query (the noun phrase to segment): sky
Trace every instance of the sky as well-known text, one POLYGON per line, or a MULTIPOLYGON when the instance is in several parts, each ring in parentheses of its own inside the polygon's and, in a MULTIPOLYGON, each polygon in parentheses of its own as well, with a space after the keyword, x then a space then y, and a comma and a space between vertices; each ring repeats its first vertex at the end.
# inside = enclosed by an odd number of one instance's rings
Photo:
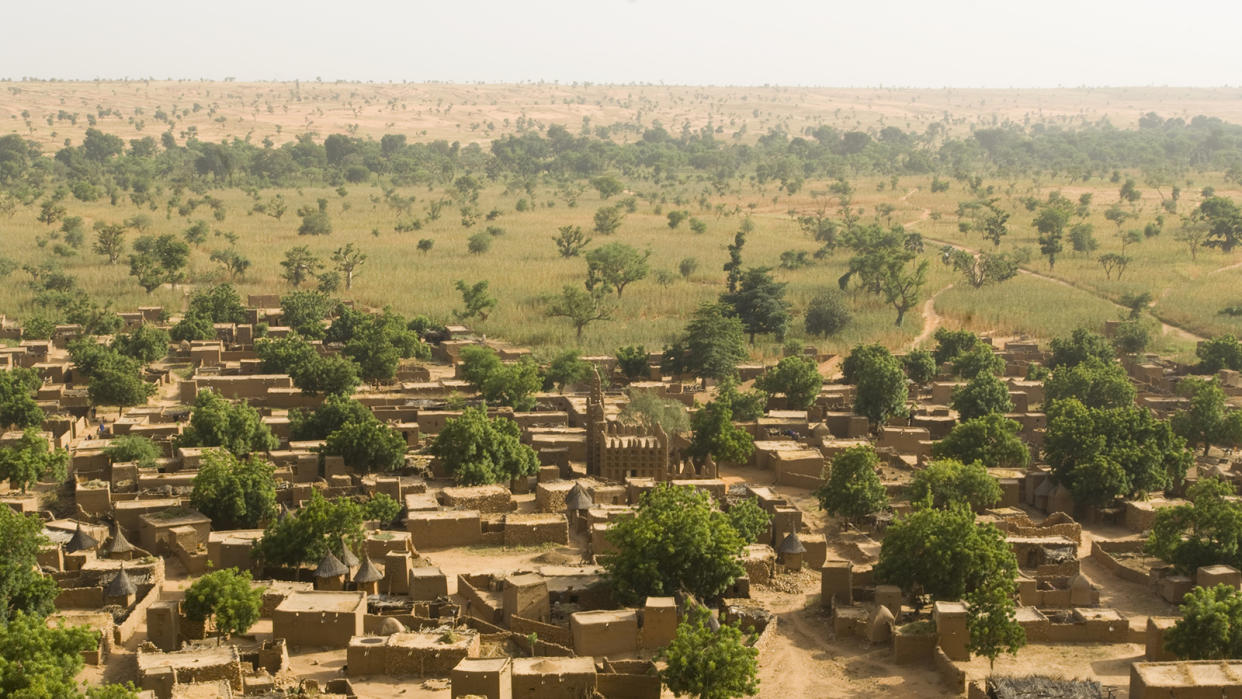
POLYGON ((535 81, 736 85, 954 87, 1217 86, 1242 84, 1241 2, 1122 0, 857 1, 539 0, 516 1, 448 0, 211 0, 195 3, 173 0, 60 0, 50 3, 8 1, 3 12, 6 28, 0 40, 0 79, 191 78, 254 80, 322 80, 485 82, 535 81))

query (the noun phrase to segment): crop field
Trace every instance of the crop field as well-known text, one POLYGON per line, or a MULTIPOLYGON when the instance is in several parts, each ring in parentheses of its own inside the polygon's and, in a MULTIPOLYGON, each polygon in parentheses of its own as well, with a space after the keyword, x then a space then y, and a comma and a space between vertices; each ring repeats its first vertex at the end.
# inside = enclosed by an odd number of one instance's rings
MULTIPOLYGON (((754 226, 742 253, 744 265, 771 267, 794 310, 789 337, 839 352, 865 340, 908 347, 932 322, 1001 334, 1047 338, 1122 317, 1124 294, 1151 293, 1151 317, 1172 326, 1156 337, 1152 350, 1186 356, 1196 336, 1242 331, 1242 319, 1219 311, 1242 300, 1242 255, 1202 247, 1193 258, 1178 234, 1208 186, 1219 196, 1242 198, 1238 185, 1218 172, 1175 172, 1147 185, 1140 171, 1082 177, 1062 173, 982 174, 973 190, 966 178, 944 179, 945 191, 932 192, 935 175, 843 174, 839 179, 811 178, 792 189, 753 176, 721 182, 689 170, 657 181, 620 176, 625 190, 606 199, 584 179, 484 177, 466 222, 449 182, 406 185, 375 177, 339 185, 189 187, 169 182, 140 207, 125 197, 64 198, 65 216, 82 218, 89 240, 76 248, 60 244, 56 226, 43 222, 33 197, 0 213, 5 258, 32 268, 52 260, 93 297, 121 310, 156 303, 175 310, 194 288, 231 280, 244 293, 287 293, 280 264, 287 249, 304 244, 325 263, 333 251, 351 242, 368 256, 346 296, 364 304, 451 322, 462 301, 454 283, 487 281, 499 304, 486 320, 469 321, 479 332, 548 350, 577 344, 587 353, 605 353, 628 343, 657 349, 675 338, 693 308, 720 296, 729 245, 746 219, 754 226), (852 257, 847 248, 824 249, 798 226, 797 217, 822 210, 834 216, 842 203, 830 190, 841 179, 851 186, 850 209, 862 224, 901 225, 925 238, 921 256, 932 262, 919 302, 898 328, 893 307, 876 295, 848 291, 852 321, 830 338, 807 338, 800 314, 818 290, 836 288, 852 257), (562 226, 580 226, 595 246, 615 240, 650 253, 648 276, 626 287, 609 319, 589 324, 579 343, 569 322, 546 316, 548 298, 586 278, 583 256, 562 257, 552 241, 562 226), (124 255, 114 265, 91 251, 91 227, 146 216, 142 234, 181 234, 199 220, 212 232, 192 246, 186 282, 145 292, 130 275, 124 255), (1076 253, 1067 241, 1053 268, 1041 257, 1032 204, 1056 192, 1075 202, 1090 195, 1072 222, 1091 225, 1095 250, 1076 253), (1028 274, 976 289, 940 260, 942 244, 1019 255, 1028 274), (1010 213, 1009 232, 998 247, 960 226, 959 204, 983 199, 1010 213), (322 203, 332 223, 329 236, 298 235, 299 209, 322 203), (609 236, 592 233, 594 212, 605 206, 626 206, 621 228, 609 236), (1122 206, 1126 218, 1116 225, 1104 215, 1118 200, 1118 180, 1137 178, 1140 197, 1122 206), (228 247, 252 263, 235 279, 209 257, 228 247), (217 205, 185 208, 154 200, 192 197, 195 191, 210 193, 217 205), (1097 260, 1109 252, 1131 258, 1123 273, 1106 273, 1097 260), (488 230, 491 246, 478 254, 468 251, 469 237, 488 230), (699 234, 687 222, 671 228, 667 213, 677 210, 701 222, 699 234), (287 211, 278 218, 255 210, 278 197, 287 211), (810 264, 781 266, 782 254, 802 254, 810 264), (1124 232, 1153 227, 1157 233, 1123 242, 1124 232), (1173 211, 1161 207, 1175 184, 1181 192, 1173 211)), ((345 132, 365 140, 400 132, 411 142, 449 139, 486 146, 500 136, 562 124, 572 131, 605 126, 616 143, 640 139, 645 127, 662 124, 671 132, 714 124, 719 140, 748 141, 774 128, 797 134, 823 125, 874 130, 890 123, 917 133, 933 124, 967 133, 974 125, 1032 123, 1068 127, 1105 118, 1127 128, 1148 110, 1166 109, 1163 116, 1205 114, 1242 121, 1238 99, 1228 90, 923 91, 529 85, 252 84, 187 82, 35 83, 6 83, 0 98, 0 126, 53 152, 64 143, 78 144, 88 127, 130 139, 170 132, 181 139, 290 142, 297 134, 345 132)), ((19 319, 37 313, 27 274, 19 269, 0 279, 0 312, 19 319)), ((779 353, 779 339, 760 336, 756 355, 779 353)))

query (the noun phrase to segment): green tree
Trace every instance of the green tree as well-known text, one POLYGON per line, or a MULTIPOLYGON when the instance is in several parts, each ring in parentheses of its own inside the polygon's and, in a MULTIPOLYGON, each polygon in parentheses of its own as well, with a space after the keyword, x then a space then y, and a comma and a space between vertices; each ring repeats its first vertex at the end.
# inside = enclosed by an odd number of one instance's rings
POLYGON ((548 317, 562 317, 568 319, 574 327, 577 341, 581 341, 583 331, 591 323, 604 320, 610 320, 615 305, 604 299, 602 287, 588 291, 573 285, 565 285, 560 295, 550 299, 545 312, 548 317))
POLYGON ((133 245, 134 254, 130 255, 130 274, 138 279, 139 284, 149 293, 163 284, 167 283, 174 286, 184 280, 185 274, 184 269, 189 259, 189 248, 184 241, 177 240, 171 233, 158 236, 146 235, 138 238, 133 245))
POLYGON ((922 297, 923 288, 926 284, 929 265, 928 260, 922 260, 917 262, 911 272, 904 272, 904 266, 890 265, 881 281, 881 288, 886 302, 893 306, 897 313, 895 325, 902 326, 906 312, 918 304, 922 297))
POLYGON ((332 232, 332 224, 331 219, 327 212, 327 199, 319 198, 315 209, 307 205, 299 209, 297 213, 302 218, 298 230, 298 235, 309 235, 316 236, 327 235, 332 232))
POLYGON ((296 246, 287 250, 280 264, 283 269, 282 276, 290 285, 296 288, 301 286, 305 282, 310 279, 323 267, 323 263, 318 256, 311 252, 309 246, 296 246))
POLYGON ((709 455, 716 461, 725 461, 744 464, 750 457, 754 448, 753 436, 732 423, 733 416, 730 407, 716 400, 698 409, 691 417, 691 428, 693 433, 690 444, 684 449, 684 453, 700 463, 704 463, 709 455))
POLYGON ((1204 456, 1208 455, 1211 445, 1233 448, 1242 445, 1242 410, 1228 407, 1226 395, 1217 380, 1185 378, 1178 385, 1179 392, 1190 398, 1189 408, 1174 415, 1171 421, 1174 431, 1192 445, 1202 445, 1204 456))
POLYGON ((1017 422, 997 413, 992 413, 958 423, 943 439, 932 444, 932 455, 938 459, 955 459, 963 463, 978 462, 990 467, 1025 468, 1030 460, 1030 451, 1018 436, 1021 426, 1017 422))
POLYGON ((740 320, 753 346, 757 333, 772 333, 778 340, 783 338, 789 323, 789 303, 784 299, 786 284, 776 282, 769 273, 769 268, 748 268, 739 276, 735 290, 722 294, 720 300, 723 305, 727 305, 740 320))
POLYGON ((501 482, 532 475, 538 470, 538 460, 533 450, 519 440, 521 431, 516 422, 505 418, 489 419, 483 408, 469 408, 458 417, 449 420, 430 446, 429 451, 441 461, 447 471, 462 485, 474 485, 501 482))
POLYGON ((115 265, 125 250, 125 227, 114 224, 107 224, 102 221, 98 221, 93 225, 96 232, 96 239, 92 249, 96 254, 106 257, 109 265, 115 265))
POLYGON ((314 339, 322 338, 325 333, 323 322, 336 305, 331 297, 320 291, 296 291, 281 297, 282 322, 303 337, 314 339))
POLYGON ((974 513, 967 507, 959 506, 946 509, 919 508, 892 523, 886 532, 874 572, 876 583, 897 585, 908 593, 920 591, 936 600, 961 600, 981 589, 994 585, 1014 590, 1018 568, 1016 559, 1002 532, 991 523, 976 523, 974 513))
POLYGON ((97 647, 99 643, 99 632, 84 626, 49 626, 42 617, 19 613, 0 625, 0 695, 14 698, 97 699, 133 699, 138 695, 126 686, 112 684, 85 690, 75 679, 84 666, 83 653, 97 647))
POLYGON ((1237 501, 1235 488, 1226 480, 1215 478, 1203 478, 1187 488, 1188 503, 1158 510, 1146 546, 1147 551, 1173 565, 1178 572, 1184 575, 1194 575, 1199 567, 1222 564, 1237 567, 1242 564, 1242 504, 1237 501))
POLYGON ((978 512, 997 503, 1002 495, 999 484, 987 471, 982 463, 974 462, 967 464, 951 459, 939 459, 931 462, 923 469, 916 471, 907 490, 907 495, 912 502, 919 503, 928 502, 932 507, 944 508, 964 504, 978 512))
POLYGON ((364 537, 362 507, 353 500, 346 498, 327 499, 316 489, 301 508, 289 515, 271 520, 255 548, 256 556, 266 565, 286 566, 315 565, 329 553, 340 555, 342 542, 353 550, 360 546, 364 537))
POLYGON ((797 356, 784 357, 775 367, 770 369, 754 383, 756 387, 768 393, 785 393, 788 408, 800 410, 809 408, 818 396, 823 385, 823 380, 813 359, 797 356))
POLYGON ((219 639, 246 632, 259 618, 265 588, 254 586, 250 571, 239 571, 234 567, 209 572, 194 582, 186 591, 182 608, 187 618, 193 621, 209 623, 216 631, 219 639))
POLYGON ((746 422, 757 420, 764 415, 769 397, 763 390, 739 391, 736 377, 728 377, 721 382, 717 388, 716 402, 723 406, 727 406, 733 414, 733 419, 746 422))
POLYGON ((1071 365, 1063 365, 1055 370, 1045 382, 1045 403, 1050 404, 1058 400, 1074 398, 1090 408, 1119 408, 1133 405, 1136 394, 1135 387, 1122 367, 1114 361, 1102 362, 1093 357, 1085 361, 1071 365))
POLYGON ((520 411, 533 409, 535 402, 534 395, 542 386, 542 379, 537 365, 528 356, 507 365, 500 361, 494 350, 484 346, 471 346, 462 349, 462 377, 475 386, 489 404, 508 406, 520 411))
POLYGON ((828 337, 834 335, 849 324, 851 316, 844 295, 840 291, 833 289, 824 289, 817 293, 808 304, 805 316, 805 330, 808 335, 828 337))
POLYGON ((1013 410, 1013 405, 1007 384, 989 372, 982 372, 962 386, 953 391, 951 406, 959 413, 961 420, 968 420, 991 414, 1004 414, 1013 410))
POLYGON ((699 599, 710 600, 720 596, 744 571, 739 560, 745 541, 730 523, 727 515, 714 507, 710 495, 693 487, 661 484, 641 495, 636 515, 616 521, 605 535, 617 550, 600 558, 617 599, 623 603, 632 603, 647 597, 690 593, 699 599))
POLYGON ((1192 461, 1184 439, 1175 434, 1168 422, 1156 419, 1148 409, 1135 406, 1102 409, 1089 408, 1073 397, 1054 402, 1048 409, 1048 423, 1044 447, 1044 458, 1051 467, 1054 481, 1069 488, 1076 502, 1104 506, 1118 497, 1133 497, 1144 493, 1159 492, 1171 487, 1183 479, 1192 461))
POLYGON ((401 434, 373 418, 357 422, 346 422, 327 436, 322 452, 328 455, 337 455, 342 456, 347 467, 359 468, 367 472, 373 471, 384 472, 398 470, 404 466, 407 443, 401 434))
POLYGON ((881 353, 874 350, 875 346, 871 348, 859 347, 850 356, 859 360, 850 368, 857 387, 853 412, 868 418, 874 430, 886 422, 890 416, 905 414, 908 396, 907 379, 899 361, 885 350, 881 353))
POLYGON ((326 439, 328 435, 334 432, 347 423, 376 419, 370 409, 356 400, 344 395, 330 394, 321 404, 312 411, 296 409, 289 412, 291 439, 298 441, 314 441, 326 439))
POLYGON ((351 290, 352 282, 360 267, 365 264, 368 256, 359 249, 352 242, 334 250, 330 258, 336 269, 344 279, 346 290, 351 290))
POLYGON ((17 440, 8 443, 0 449, 0 480, 6 479, 23 493, 32 485, 44 478, 58 482, 66 477, 69 460, 67 451, 59 448, 53 448, 37 427, 30 427, 25 429, 17 440))
POLYGON ((493 236, 485 231, 478 231, 469 237, 467 243, 468 253, 476 255, 480 255, 488 251, 491 246, 493 236))
POLYGON ((316 350, 301 336, 297 334, 291 334, 280 337, 259 338, 255 343, 255 350, 261 360, 260 369, 264 374, 289 374, 298 366, 313 359, 317 354, 316 350))
POLYGON ((1104 364, 1111 364, 1114 359, 1113 349, 1105 338, 1084 328, 1078 328, 1072 332, 1071 336, 1055 338, 1050 343, 1051 355, 1046 367, 1053 370, 1063 366, 1073 366, 1094 359, 1104 364))
POLYGON ((983 585, 965 596, 967 606, 968 650, 988 658, 990 669, 994 669, 995 660, 1003 651, 1015 655, 1026 643, 1025 629, 1016 619, 1013 584, 983 585))
POLYGON ((129 333, 115 336, 111 345, 112 349, 125 356, 130 357, 143 363, 149 363, 165 357, 168 353, 170 341, 168 332, 151 324, 144 323, 129 333))
POLYGON ((1034 225, 1039 233, 1039 241, 1041 253, 1049 259, 1049 269, 1054 268, 1057 257, 1063 249, 1063 240, 1065 229, 1073 212, 1071 208, 1051 202, 1041 208, 1034 221, 1034 225))
POLYGON ((741 321, 728 315, 724 306, 716 304, 701 304, 687 326, 686 331, 681 341, 665 351, 665 368, 674 372, 689 371, 703 378, 721 380, 735 373, 737 364, 747 358, 744 333, 741 321))
POLYGON ((924 386, 933 380, 939 371, 931 352, 921 349, 915 349, 908 352, 903 359, 903 366, 907 376, 912 382, 919 386, 924 386))
POLYGON ((595 188, 599 193, 602 199, 606 200, 622 192, 624 188, 621 182, 616 177, 609 175, 603 175, 591 179, 591 186, 595 188))
POLYGON ((755 497, 750 497, 730 506, 727 513, 730 523, 748 545, 758 541, 760 535, 767 531, 772 519, 771 515, 762 508, 755 497))
POLYGON ((562 392, 567 385, 585 382, 596 372, 592 364, 582 359, 580 352, 575 349, 567 349, 556 355, 550 362, 544 376, 544 385, 545 389, 555 386, 562 392))
POLYGON ((743 634, 736 625, 722 624, 714 631, 710 622, 711 613, 699 605, 691 603, 687 607, 684 618, 679 624, 674 638, 664 652, 666 667, 661 672, 661 681, 676 695, 694 695, 704 699, 726 699, 756 695, 758 689, 757 662, 758 650, 745 642, 743 634))
POLYGON ((822 509, 831 515, 838 516, 857 523, 869 515, 885 509, 888 504, 888 494, 878 475, 879 459, 871 445, 846 448, 835 456, 826 470, 825 481, 814 493, 822 509))
POLYGON ((690 418, 684 405, 676 400, 663 397, 655 391, 635 389, 631 388, 628 393, 629 401, 618 416, 623 422, 651 427, 658 425, 670 436, 690 430, 690 418))
POLYGON ((585 236, 580 226, 566 225, 558 228, 558 235, 553 238, 559 253, 563 258, 577 257, 586 246, 593 240, 585 236))
POLYGON ((491 312, 496 306, 498 302, 496 298, 489 293, 489 283, 485 280, 477 282, 471 285, 462 280, 457 280, 455 287, 462 295, 464 307, 463 311, 454 311, 454 317, 459 321, 464 321, 477 317, 482 321, 486 321, 491 312))
POLYGON ((19 428, 35 427, 42 424, 45 417, 32 395, 42 383, 41 378, 31 369, 23 367, 15 367, 7 371, 0 372, 0 425, 12 425, 19 428))
POLYGON ((170 340, 177 342, 191 342, 197 340, 209 340, 217 338, 217 334, 213 324, 210 319, 203 316, 188 313, 170 329, 170 340))
POLYGON ((1209 196, 1202 201, 1196 211, 1197 217, 1207 223, 1208 231, 1204 242, 1204 246, 1219 248, 1222 252, 1229 253, 1236 247, 1242 244, 1242 211, 1235 202, 1227 198, 1218 196, 1209 196))
POLYGON ((205 243, 210 232, 210 225, 204 220, 201 219, 196 221, 183 232, 183 237, 187 243, 196 247, 205 243))
POLYGON ((1196 347, 1196 355, 1199 360, 1197 370, 1203 373, 1214 373, 1223 369, 1242 370, 1242 345, 1234 335, 1227 334, 1205 340, 1196 347))
POLYGON ((933 336, 937 343, 933 353, 934 361, 938 366, 950 362, 955 362, 959 356, 975 349, 984 342, 974 333, 967 330, 951 330, 943 327, 937 329, 933 336))
POLYGON ((193 447, 221 447, 238 456, 245 456, 253 452, 263 452, 276 448, 278 441, 273 435, 256 410, 244 402, 234 404, 210 389, 198 392, 188 425, 175 441, 176 446, 193 447))
POLYGON ((1219 584, 1211 588, 1195 587, 1183 598, 1180 607, 1182 618, 1165 634, 1165 648, 1185 660, 1222 660, 1242 657, 1242 594, 1234 587, 1224 584, 1219 584))
POLYGON ((257 528, 276 513, 276 489, 273 465, 253 456, 241 459, 222 449, 211 449, 206 451, 194 480, 190 500, 193 507, 212 520, 212 525, 215 530, 257 528))
POLYGON ((648 375, 648 368, 649 358, 646 349, 640 345, 631 345, 618 348, 615 353, 618 367, 624 377, 629 381, 638 380, 648 375))
POLYGON ((368 520, 378 522, 382 525, 386 525, 395 521, 403 508, 399 502, 387 494, 380 492, 375 492, 366 502, 362 503, 363 516, 368 520))
MULTIPOLYGON (((0 508, 0 549, 6 553, 0 557, 0 624, 11 619, 14 614, 24 614, 42 618, 55 610, 54 600, 59 592, 59 587, 54 579, 41 573, 38 558, 39 549, 49 542, 43 534, 43 525, 38 516, 19 513, 8 507, 0 508)), ((10 656, 5 652, 0 658, 0 665, 10 656)))
POLYGON ((252 265, 251 260, 240 254, 235 248, 219 249, 211 252, 209 259, 219 265, 223 271, 230 275, 230 279, 237 280, 243 278, 246 272, 252 265))
POLYGON ((973 379, 981 373, 1002 374, 1005 368, 1004 358, 994 352, 988 344, 980 343, 971 349, 959 354, 952 362, 954 372, 959 376, 968 380, 973 379))
POLYGON ((629 284, 646 278, 649 273, 648 259, 652 252, 648 251, 641 253, 633 247, 620 242, 613 242, 586 252, 585 257, 588 266, 586 284, 588 292, 599 288, 605 293, 616 291, 618 299, 622 297, 624 289, 629 284))
POLYGON ((624 214, 620 207, 612 206, 598 208, 594 215, 594 231, 601 235, 610 235, 616 233, 619 229, 624 219, 624 214))
POLYGON ((141 468, 156 468, 156 460, 163 455, 160 449, 150 438, 139 435, 128 434, 113 437, 105 448, 104 453, 112 463, 136 463, 141 468))

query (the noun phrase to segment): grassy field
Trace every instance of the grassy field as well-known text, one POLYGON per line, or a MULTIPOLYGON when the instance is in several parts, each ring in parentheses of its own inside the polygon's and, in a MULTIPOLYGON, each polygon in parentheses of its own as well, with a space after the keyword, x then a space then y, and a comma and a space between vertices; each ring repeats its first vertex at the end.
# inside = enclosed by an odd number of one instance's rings
MULTIPOLYGON (((611 239, 596 235, 593 245, 615 240, 651 251, 652 276, 627 288, 613 319, 589 326, 581 342, 584 352, 610 352, 622 344, 642 344, 653 350, 674 338, 698 303, 715 300, 723 288, 726 247, 747 215, 756 224, 742 255, 747 266, 777 266, 782 252, 817 250, 790 215, 837 207, 827 194, 829 182, 806 182, 796 196, 751 182, 733 181, 723 195, 709 190, 691 173, 674 185, 627 184, 635 189, 605 202, 590 187, 571 202, 549 183, 539 184, 533 197, 492 184, 481 192, 477 209, 498 214, 467 229, 452 204, 419 231, 395 232, 399 221, 425 217, 427 204, 447 196, 443 188, 401 188, 396 193, 415 200, 409 213, 388 206, 377 182, 332 189, 264 190, 258 197, 285 196, 289 212, 280 220, 251 212, 253 198, 240 190, 215 191, 227 214, 219 222, 203 207, 186 217, 123 203, 65 201, 69 215, 86 219, 87 243, 76 255, 60 260, 88 292, 122 310, 152 303, 179 310, 191 288, 228 279, 207 257, 228 244, 218 233, 192 252, 189 286, 144 293, 123 263, 111 266, 90 251, 92 222, 118 222, 142 212, 154 219, 150 233, 181 233, 198 218, 237 238, 237 250, 254 264, 238 285, 243 293, 284 293, 290 288, 278 278, 285 250, 305 244, 323 258, 350 241, 370 256, 348 295, 363 304, 448 320, 461 303, 454 282, 487 280, 501 303, 487 321, 471 323, 486 334, 546 349, 576 344, 569 322, 545 317, 545 297, 585 278, 583 258, 561 258, 551 240, 561 225, 591 226, 595 209, 635 195, 638 205, 611 239), (335 231, 326 237, 299 237, 297 208, 326 198, 335 231), (491 225, 503 230, 485 254, 469 254, 466 238, 491 225), (665 213, 682 208, 707 223, 707 232, 696 236, 686 223, 671 231, 665 213), (698 269, 684 280, 677 272, 679 261, 695 257, 698 269), (423 237, 436 241, 426 254, 415 247, 423 237), (519 198, 533 200, 532 209, 517 211, 519 198)), ((285 140, 300 132, 406 133, 413 140, 440 138, 483 141, 517 129, 519 119, 570 126, 661 122, 673 131, 710 122, 743 140, 779 125, 792 132, 818 123, 861 129, 887 123, 909 128, 947 116, 955 128, 1007 120, 1069 125, 1106 116, 1124 126, 1151 109, 1168 116, 1206 113, 1242 121, 1242 105, 1223 90, 1125 90, 965 91, 684 88, 658 86, 266 84, 176 82, 62 83, 6 83, 0 95, 0 132, 16 132, 50 146, 81 137, 91 112, 99 128, 124 136, 157 135, 171 125, 154 117, 158 110, 183 133, 192 127, 203 139, 233 137, 285 140)), ((942 323, 984 331, 1049 338, 1084 324, 1098 328, 1121 313, 1113 303, 1126 293, 1151 292, 1158 318, 1197 334, 1242 333, 1242 319, 1219 314, 1220 307, 1242 302, 1242 254, 1202 249, 1195 261, 1174 235, 1181 218, 1166 213, 1162 234, 1127 247, 1133 261, 1120 279, 1107 279, 1096 258, 1123 249, 1116 228, 1103 213, 1118 197, 1118 184, 1106 178, 1074 183, 1045 175, 1033 180, 986 180, 1012 217, 1000 251, 1030 250, 1027 268, 1065 283, 1024 275, 998 286, 972 289, 938 260, 939 243, 928 241, 925 255, 933 260, 924 298, 932 295, 942 323), (1086 192, 1094 195, 1089 217, 1099 248, 1088 255, 1067 251, 1050 271, 1022 197, 1045 198, 1055 190, 1074 200, 1086 192)), ((989 250, 992 244, 958 229, 957 206, 974 196, 957 180, 943 193, 930 192, 930 177, 852 178, 862 220, 904 224, 926 237, 989 250), (881 203, 894 209, 882 219, 875 213, 881 203)), ((894 310, 874 297, 853 293, 854 321, 841 334, 817 344, 836 352, 866 340, 906 347, 924 328, 920 305, 896 328, 894 310)), ((0 220, 5 257, 33 265, 52 257, 56 242, 32 205, 0 220)), ((775 271, 795 309, 794 338, 802 339, 801 310, 818 289, 834 286, 848 264, 849 251, 841 249, 807 268, 775 271)), ((1205 185, 1238 199, 1242 192, 1218 175, 1181 175, 1180 215, 1192 211, 1205 185)), ((20 318, 33 313, 24 271, 0 280, 0 312, 20 318)), ((1124 228, 1141 228, 1162 213, 1159 193, 1142 183, 1143 196, 1124 228)), ((1192 343, 1165 335, 1155 349, 1185 357, 1192 343)), ((755 353, 774 355, 779 346, 769 337, 755 353)))

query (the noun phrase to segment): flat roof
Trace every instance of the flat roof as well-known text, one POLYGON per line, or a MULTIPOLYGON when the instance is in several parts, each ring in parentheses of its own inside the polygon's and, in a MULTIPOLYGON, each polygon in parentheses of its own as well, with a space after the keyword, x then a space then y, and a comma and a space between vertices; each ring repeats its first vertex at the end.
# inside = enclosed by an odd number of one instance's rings
POLYGON ((304 591, 293 591, 277 606, 276 611, 287 612, 352 612, 365 605, 366 593, 359 591, 329 591, 308 590, 304 591))

